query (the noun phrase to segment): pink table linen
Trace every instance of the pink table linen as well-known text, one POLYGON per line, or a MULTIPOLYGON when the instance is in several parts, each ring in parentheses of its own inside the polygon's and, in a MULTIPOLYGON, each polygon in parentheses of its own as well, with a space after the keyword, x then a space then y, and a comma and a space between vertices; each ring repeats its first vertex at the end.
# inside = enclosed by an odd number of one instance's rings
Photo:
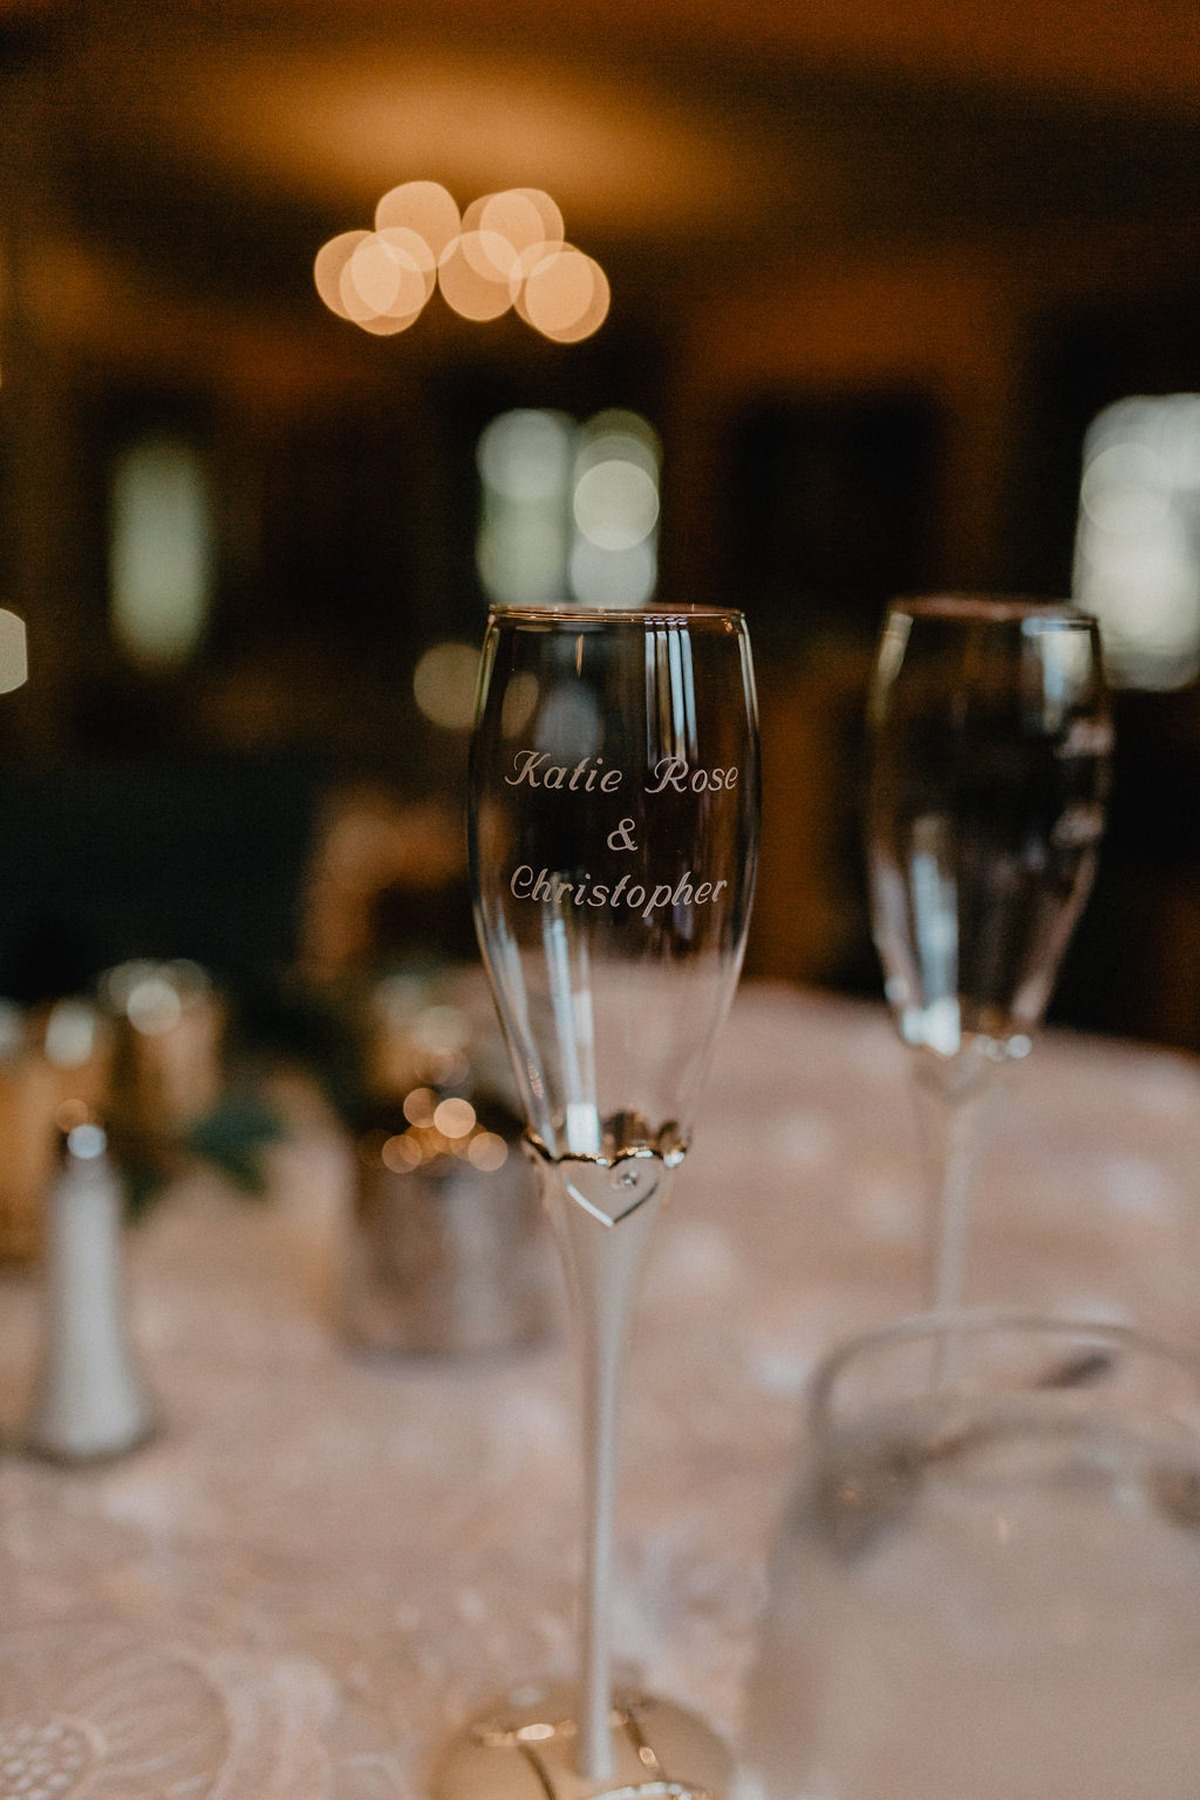
MULTIPOLYGON (((579 1545, 578 1472, 570 1363, 562 1333, 538 1350, 489 1360, 365 1362, 347 1352, 336 1326, 336 1276, 349 1171, 345 1149, 315 1117, 276 1157, 270 1203, 233 1200, 206 1174, 188 1178, 129 1243, 137 1337, 165 1428, 145 1451, 108 1467, 69 1472, 9 1455, 0 1466, 0 1793, 85 1800, 375 1800, 422 1795, 431 1754, 468 1708, 516 1679, 570 1672, 579 1545)), ((721 1041, 692 1151, 654 1250, 636 1336, 624 1451, 616 1621, 620 1651, 654 1686, 736 1731, 770 1541, 802 1437, 802 1389, 815 1357, 837 1338, 915 1307, 920 1289, 922 1193, 905 1058, 881 1009, 787 990, 746 987, 721 1041)), ((1010 1081, 981 1188, 971 1265, 970 1300, 1134 1320, 1200 1345, 1200 1065, 1165 1052, 1050 1033, 1010 1081)), ((26 1277, 3 1282, 0 1401, 14 1431, 27 1401, 37 1295, 26 1277)))

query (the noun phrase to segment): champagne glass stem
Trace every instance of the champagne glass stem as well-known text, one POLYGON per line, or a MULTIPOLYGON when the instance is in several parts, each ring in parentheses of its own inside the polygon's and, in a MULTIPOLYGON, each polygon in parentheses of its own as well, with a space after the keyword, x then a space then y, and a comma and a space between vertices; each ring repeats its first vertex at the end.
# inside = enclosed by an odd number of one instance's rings
POLYGON ((986 1117, 990 1110, 995 1084, 991 1071, 983 1071, 965 1092, 954 1093, 918 1076, 915 1088, 930 1178, 932 1213, 930 1221, 926 1296, 929 1309, 938 1313, 955 1311, 962 1305, 967 1251, 971 1225, 976 1178, 983 1147, 986 1117))
MULTIPOLYGON (((626 1215, 609 1218, 581 1197, 571 1178, 573 1161, 539 1165, 545 1200, 557 1234, 568 1280, 581 1377, 586 1495, 586 1560, 581 1623, 579 1772, 587 1780, 604 1783, 613 1777, 611 1666, 611 1595, 619 1415, 632 1321, 646 1250, 671 1172, 659 1164, 659 1181, 626 1215)), ((582 1165, 591 1177, 596 1165, 582 1165)), ((622 1180, 614 1171, 614 1188, 622 1180)))

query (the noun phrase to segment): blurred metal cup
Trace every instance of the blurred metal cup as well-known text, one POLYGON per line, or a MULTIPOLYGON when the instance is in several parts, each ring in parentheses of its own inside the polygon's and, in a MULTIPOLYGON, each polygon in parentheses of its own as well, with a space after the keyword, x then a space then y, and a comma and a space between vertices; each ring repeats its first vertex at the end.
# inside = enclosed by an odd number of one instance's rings
POLYGON ((83 998, 65 998, 26 1014, 12 1002, 0 1003, 0 1260, 21 1261, 36 1257, 41 1243, 44 1189, 52 1167, 57 1133, 71 1123, 65 1115, 102 1106, 108 1089, 112 1057, 112 1031, 95 1005, 83 998))
POLYGON ((213 1110, 221 1093, 225 1006, 205 971, 193 962, 180 960, 165 962, 134 961, 108 971, 101 984, 101 994, 115 1022, 116 1036, 111 1113, 124 1138, 139 1146, 143 1154, 170 1164, 189 1128, 213 1110))
POLYGON ((471 1354, 514 1348, 537 1339, 547 1330, 549 1289, 545 1231, 532 1178, 518 1144, 490 1132, 477 1132, 471 1143, 476 1158, 438 1146, 433 1126, 390 1135, 382 1131, 367 1134, 358 1145, 356 1211, 350 1235, 345 1292, 345 1325, 357 1346, 376 1352, 471 1354))

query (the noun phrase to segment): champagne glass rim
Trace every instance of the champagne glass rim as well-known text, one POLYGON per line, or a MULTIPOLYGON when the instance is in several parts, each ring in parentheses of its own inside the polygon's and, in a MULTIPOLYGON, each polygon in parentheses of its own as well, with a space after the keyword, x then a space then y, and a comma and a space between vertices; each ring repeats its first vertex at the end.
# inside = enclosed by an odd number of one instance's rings
POLYGON ((916 1314, 856 1335, 834 1346, 818 1363, 811 1380, 809 1392, 809 1422, 815 1439, 826 1442, 836 1431, 835 1391, 843 1373, 860 1359, 925 1340, 929 1342, 976 1339, 988 1336, 1024 1336, 1032 1340, 1072 1339, 1097 1349, 1133 1353, 1192 1378, 1200 1399, 1200 1355, 1140 1329, 1117 1321, 1006 1309, 981 1308, 916 1314))
POLYGON ((960 619, 995 624, 1031 621, 1050 625, 1091 626, 1097 623, 1096 617, 1066 598, 960 592, 896 597, 889 602, 888 613, 949 620, 960 619))
POLYGON ((654 605, 633 608, 619 607, 591 607, 575 604, 559 606, 544 604, 523 605, 504 603, 489 607, 489 622, 522 624, 526 623, 541 626, 572 625, 656 625, 720 623, 739 625, 744 624, 744 615, 740 608, 701 603, 686 603, 654 605))

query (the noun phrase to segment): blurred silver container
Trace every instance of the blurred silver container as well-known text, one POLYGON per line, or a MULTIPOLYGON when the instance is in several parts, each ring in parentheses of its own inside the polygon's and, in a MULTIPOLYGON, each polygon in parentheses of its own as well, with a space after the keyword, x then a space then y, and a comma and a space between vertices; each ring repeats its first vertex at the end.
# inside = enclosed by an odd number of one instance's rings
POLYGON ((548 1322, 548 1269, 546 1235, 532 1176, 517 1142, 477 1131, 465 1148, 442 1141, 431 1125, 393 1134, 370 1132, 358 1145, 356 1200, 346 1268, 345 1323, 350 1339, 361 1349, 384 1353, 476 1354, 520 1347, 543 1336, 548 1322))
POLYGON ((186 959, 167 962, 132 961, 107 972, 100 984, 101 996, 113 1022, 115 1037, 109 1110, 124 1142, 147 1164, 157 1165, 165 1177, 176 1168, 189 1129, 217 1106, 223 1083, 224 1000, 202 968, 186 959))
POLYGON ((0 1000, 0 1241, 0 1260, 27 1261, 37 1256, 42 1240, 45 1191, 53 1169, 55 1136, 91 1110, 106 1107, 110 1087, 113 1052, 112 1030, 96 1006, 83 997, 68 997, 26 1013, 10 1001, 0 1000))

